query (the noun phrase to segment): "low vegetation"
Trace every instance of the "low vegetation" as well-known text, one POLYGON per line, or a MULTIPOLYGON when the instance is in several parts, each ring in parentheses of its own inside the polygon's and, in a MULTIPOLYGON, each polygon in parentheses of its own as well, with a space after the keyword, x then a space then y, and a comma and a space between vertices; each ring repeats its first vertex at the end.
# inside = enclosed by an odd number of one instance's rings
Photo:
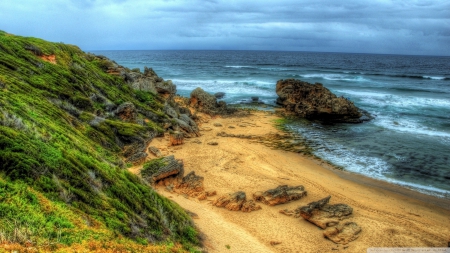
POLYGON ((106 59, 82 52, 78 47, 59 43, 51 43, 39 39, 16 36, 0 31, 0 243, 14 247, 36 247, 51 251, 71 247, 77 247, 91 251, 102 248, 113 251, 117 248, 128 248, 132 251, 180 251, 190 249, 198 244, 197 233, 189 216, 176 204, 158 195, 142 180, 126 171, 120 154, 126 139, 145 137, 150 133, 162 132, 161 123, 166 116, 162 112, 162 101, 156 94, 132 90, 121 77, 106 72, 113 62, 106 59), (155 116, 150 119, 143 114, 137 115, 140 123, 123 121, 114 115, 114 110, 124 102, 132 102, 139 111, 155 116))

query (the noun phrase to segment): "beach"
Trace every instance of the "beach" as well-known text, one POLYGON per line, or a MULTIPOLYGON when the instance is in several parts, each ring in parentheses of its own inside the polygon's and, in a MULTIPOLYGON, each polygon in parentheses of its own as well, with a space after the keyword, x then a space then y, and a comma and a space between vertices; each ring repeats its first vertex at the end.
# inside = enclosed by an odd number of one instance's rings
MULTIPOLYGON (((272 112, 253 111, 246 117, 213 117, 202 115, 199 122, 201 136, 186 139, 184 144, 170 147, 168 136, 156 138, 149 144, 159 148, 164 155, 173 155, 184 162, 185 175, 192 171, 204 178, 204 186, 207 191, 215 190, 218 194, 202 201, 169 191, 163 186, 155 187, 158 192, 179 204, 183 208, 194 214, 194 222, 203 235, 204 241, 204 249, 211 252, 365 252, 370 247, 446 247, 450 238, 450 206, 448 200, 425 195, 384 182, 375 180, 356 174, 338 170, 318 159, 296 153, 273 148, 266 142, 255 139, 216 136, 223 133, 245 136, 282 136, 286 134, 274 127, 274 121, 280 118, 272 112), (362 229, 358 239, 345 245, 337 244, 323 237, 323 230, 302 218, 283 215, 278 211, 286 209, 292 210, 331 195, 330 204, 344 203, 352 207, 354 212, 348 220, 357 223, 362 229), (237 211, 231 211, 211 205, 211 201, 224 194, 245 191, 248 200, 252 198, 253 193, 275 188, 280 185, 304 186, 308 194, 304 198, 281 205, 269 206, 259 203, 263 209, 248 213, 237 211), (216 141, 217 145, 208 144, 216 141)), ((137 175, 141 166, 136 166, 128 169, 137 175)), ((150 153, 148 159, 157 158, 150 153)))

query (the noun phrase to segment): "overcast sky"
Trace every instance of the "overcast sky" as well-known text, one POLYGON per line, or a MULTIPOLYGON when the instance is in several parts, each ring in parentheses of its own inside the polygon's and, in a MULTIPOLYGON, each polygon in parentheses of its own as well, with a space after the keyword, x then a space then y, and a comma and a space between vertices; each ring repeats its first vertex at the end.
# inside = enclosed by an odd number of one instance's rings
POLYGON ((19 35, 38 37, 52 41, 78 45, 84 50, 135 49, 201 49, 307 51, 407 54, 450 55, 450 0, 400 0, 396 1, 380 0, 270 0, 202 0, 196 1, 182 0, 6 0, 0 0, 0 30, 19 35))

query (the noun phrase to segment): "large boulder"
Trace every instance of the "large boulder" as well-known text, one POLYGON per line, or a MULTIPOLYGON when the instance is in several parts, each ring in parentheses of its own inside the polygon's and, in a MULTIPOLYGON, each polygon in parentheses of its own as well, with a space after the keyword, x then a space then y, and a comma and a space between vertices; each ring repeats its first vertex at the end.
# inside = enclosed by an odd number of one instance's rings
POLYGON ((170 177, 175 178, 182 178, 184 174, 184 165, 182 161, 177 159, 172 155, 159 159, 150 161, 144 165, 141 171, 141 175, 150 182, 155 184, 159 181, 163 180, 170 177))
POLYGON ((228 108, 226 102, 222 101, 218 102, 216 97, 206 92, 202 89, 198 87, 191 92, 189 102, 190 106, 202 112, 212 115, 217 115, 230 114, 234 112, 235 110, 228 108))
POLYGON ((293 187, 285 185, 281 185, 274 189, 271 189, 264 192, 257 192, 253 194, 254 201, 258 201, 270 206, 281 204, 295 200, 297 200, 301 198, 307 194, 307 193, 302 185, 293 187))
POLYGON ((292 79, 285 80, 279 80, 276 85, 276 92, 278 96, 277 103, 283 106, 287 112, 292 113, 300 117, 315 120, 319 120, 327 122, 335 122, 358 123, 369 117, 363 117, 363 111, 358 108, 349 100, 343 97, 338 97, 326 88, 320 83, 311 84, 300 80, 292 79))

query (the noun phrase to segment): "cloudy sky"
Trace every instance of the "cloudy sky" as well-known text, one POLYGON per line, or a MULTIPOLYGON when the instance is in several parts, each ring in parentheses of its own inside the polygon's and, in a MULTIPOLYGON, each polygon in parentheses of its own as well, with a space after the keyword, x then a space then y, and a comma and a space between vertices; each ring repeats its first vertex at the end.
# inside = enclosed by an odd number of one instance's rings
POLYGON ((0 30, 19 35, 38 37, 51 41, 75 44, 86 50, 131 49, 197 49, 308 51, 403 54, 450 55, 450 0, 400 0, 396 1, 380 0, 252 0, 47 0, 0 0, 0 30))

